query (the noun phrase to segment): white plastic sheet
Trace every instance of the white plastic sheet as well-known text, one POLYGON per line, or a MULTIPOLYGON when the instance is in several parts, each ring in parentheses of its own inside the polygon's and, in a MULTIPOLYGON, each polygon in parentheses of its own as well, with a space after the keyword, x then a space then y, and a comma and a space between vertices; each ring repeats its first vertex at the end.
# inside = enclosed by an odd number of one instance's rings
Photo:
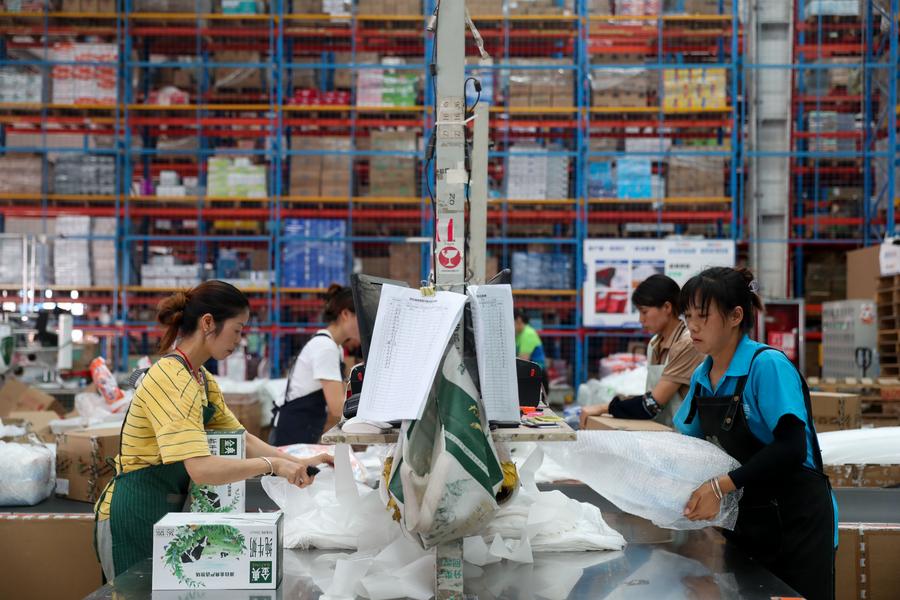
POLYGON ((576 399, 578 404, 584 406, 609 403, 615 395, 630 396, 642 394, 646 391, 647 367, 643 366, 634 369, 610 375, 599 380, 591 379, 579 386, 576 399))
POLYGON ((817 434, 824 464, 832 465, 849 464, 900 464, 900 427, 886 427, 878 428, 836 431, 817 434))
POLYGON ((710 478, 727 473, 740 464, 716 446, 704 440, 675 433, 600 431, 579 431, 577 442, 562 444, 546 444, 543 450, 558 463, 568 465, 577 478, 624 511, 648 519, 660 527, 683 530, 717 526, 733 529, 736 521, 740 491, 726 495, 717 518, 710 521, 690 521, 683 516, 684 508, 693 491, 710 478))
POLYGON ((9 443, 0 441, 0 506, 11 506, 35 505, 49 496, 55 488, 55 463, 53 450, 38 443, 9 443))

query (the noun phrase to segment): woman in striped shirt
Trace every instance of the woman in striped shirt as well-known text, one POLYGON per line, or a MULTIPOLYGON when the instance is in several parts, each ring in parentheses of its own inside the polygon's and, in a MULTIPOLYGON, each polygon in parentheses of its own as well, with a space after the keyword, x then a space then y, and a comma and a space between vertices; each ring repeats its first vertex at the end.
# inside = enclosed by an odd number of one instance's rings
POLYGON ((246 434, 246 459, 238 460, 210 455, 205 431, 243 428, 225 404, 222 393, 214 378, 202 365, 211 358, 222 361, 237 348, 249 316, 249 301, 236 287, 220 281, 208 281, 187 292, 174 294, 160 302, 157 319, 166 329, 159 347, 163 357, 148 370, 138 385, 122 427, 120 451, 116 459, 116 475, 101 495, 95 507, 96 518, 95 543, 104 574, 109 581, 152 553, 153 526, 164 514, 183 510, 190 483, 221 485, 261 475, 278 475, 301 487, 311 484, 314 478, 307 474, 307 467, 332 460, 327 454, 301 460, 283 453, 251 434, 246 434))

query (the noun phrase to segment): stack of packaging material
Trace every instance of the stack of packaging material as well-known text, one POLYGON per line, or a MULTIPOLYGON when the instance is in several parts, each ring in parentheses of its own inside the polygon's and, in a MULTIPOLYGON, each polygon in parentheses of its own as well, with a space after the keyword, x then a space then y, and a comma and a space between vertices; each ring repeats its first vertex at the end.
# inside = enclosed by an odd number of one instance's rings
POLYGON ((723 108, 727 107, 727 72, 725 68, 694 67, 696 68, 681 68, 665 69, 663 73, 663 107, 668 110, 711 109, 723 108))
POLYGON ((159 176, 159 183, 156 187, 156 197, 183 197, 187 195, 186 185, 182 185, 179 174, 175 171, 167 170, 162 170, 159 176))
POLYGON ((191 288, 199 284, 202 278, 202 266, 198 264, 177 264, 174 255, 155 255, 150 258, 148 263, 141 266, 141 285, 148 288, 191 288))
POLYGON ((573 258, 570 254, 554 253, 526 252, 513 252, 511 264, 512 276, 512 287, 518 289, 571 289, 573 285, 573 258))
POLYGON ((817 152, 857 152, 857 137, 837 137, 831 134, 859 133, 862 127, 857 114, 832 111, 810 111, 807 116, 808 130, 811 134, 821 134, 809 140, 809 150, 817 152))
POLYGON ((240 157, 235 158, 227 157, 214 157, 209 159, 208 172, 208 196, 218 198, 265 198, 267 193, 266 180, 266 166, 252 164, 248 158, 240 157))
POLYGON ((860 16, 861 4, 860 0, 806 0, 805 7, 805 15, 807 19, 820 16, 860 16))
POLYGON ((282 252, 282 283, 285 287, 300 288, 326 288, 332 283, 342 283, 347 281, 347 244, 345 240, 347 233, 346 221, 342 220, 318 219, 285 219, 284 230, 285 239, 282 252))
POLYGON ((357 14, 372 15, 422 15, 422 7, 421 0, 358 0, 357 9, 357 14))
MULTIPOLYGON (((370 159, 369 180, 369 195, 379 197, 412 197, 418 195, 417 174, 416 165, 418 160, 414 156, 376 155, 370 159)), ((370 136, 371 150, 383 152, 401 152, 416 153, 417 135, 414 131, 390 130, 392 131, 373 131, 370 136)))
POLYGON ((291 138, 291 149, 303 151, 321 151, 321 153, 306 155, 292 155, 290 163, 290 177, 289 192, 291 196, 307 196, 346 197, 350 191, 350 179, 352 171, 352 156, 335 152, 348 152, 352 149, 351 140, 345 137, 329 136, 316 137, 310 136, 296 136, 291 138))
POLYGON ((592 105, 596 107, 645 107, 649 105, 652 93, 657 88, 656 73, 643 68, 623 69, 612 68, 608 69, 595 70, 591 75, 592 105))
POLYGON ((571 107, 574 103, 574 72, 571 60, 561 59, 510 59, 510 63, 517 66, 539 66, 554 65, 560 68, 550 69, 546 68, 538 70, 518 69, 512 69, 508 71, 508 107, 571 107))
POLYGON ((117 100, 117 74, 118 48, 115 44, 67 42, 56 42, 51 49, 51 60, 67 63, 85 63, 83 64, 57 64, 52 67, 52 103, 57 104, 115 104, 117 100))
MULTIPOLYGON (((676 0, 681 6, 676 8, 675 10, 683 13, 692 15, 705 14, 717 14, 732 15, 732 4, 731 0, 721 0, 722 5, 720 10, 720 0, 676 0)), ((668 0, 666 5, 668 13, 668 0)))
POLYGON ((810 68, 803 71, 803 80, 806 87, 806 93, 815 96, 827 96, 833 93, 845 93, 851 95, 858 95, 862 93, 863 83, 861 59, 849 57, 837 57, 816 61, 815 68, 810 68))
POLYGON ((57 216, 56 227, 57 238, 54 244, 54 266, 55 282, 57 286, 88 287, 92 285, 91 273, 89 236, 91 235, 91 218, 87 216, 73 215, 57 216))
POLYGON ((0 67, 0 103, 40 103, 42 99, 42 77, 40 73, 35 73, 16 67, 0 67))
POLYGON ((54 194, 73 195, 115 195, 115 158, 110 156, 79 155, 66 153, 59 156, 56 161, 53 173, 53 190, 54 194))
POLYGON ((570 157, 563 155, 551 155, 550 152, 560 152, 564 150, 561 146, 554 144, 544 146, 537 143, 524 142, 511 145, 508 161, 507 186, 507 198, 516 199, 563 199, 569 197, 569 169, 570 157))
POLYGON ((0 157, 0 193, 40 194, 42 185, 42 160, 40 156, 26 155, 15 155, 7 154, 0 157))
POLYGON ((108 239, 91 239, 91 257, 93 285, 100 287, 114 287, 116 283, 116 242, 117 224, 115 218, 93 218, 92 233, 94 237, 102 237, 108 239))
POLYGON ((668 163, 667 189, 669 197, 697 197, 720 198, 725 196, 725 157, 716 155, 700 154, 702 152, 721 152, 725 149, 720 146, 698 146, 690 149, 696 151, 700 155, 692 156, 691 150, 684 151, 680 148, 670 156, 668 163))
POLYGON ((400 58, 384 58, 383 62, 387 68, 383 69, 363 69, 358 72, 356 86, 356 102, 358 106, 377 107, 385 106, 400 107, 406 107, 415 106, 417 101, 420 74, 413 70, 401 69, 390 69, 391 66, 405 64, 404 60, 400 58))
POLYGON ((142 12, 157 13, 161 12, 170 13, 192 13, 207 14, 212 12, 212 4, 211 0, 135 0, 133 7, 134 12, 142 12))
POLYGON ((5 284, 19 284, 23 283, 24 277, 23 270, 25 253, 24 240, 20 238, 12 237, 0 237, 0 283, 5 284))

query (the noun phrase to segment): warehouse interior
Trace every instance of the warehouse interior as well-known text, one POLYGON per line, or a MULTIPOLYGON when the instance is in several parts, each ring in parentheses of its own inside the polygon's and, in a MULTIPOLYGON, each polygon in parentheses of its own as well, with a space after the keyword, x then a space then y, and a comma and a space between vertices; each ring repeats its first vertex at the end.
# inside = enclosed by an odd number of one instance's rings
POLYGON ((900 188, 900 2, 894 0, 0 0, 0 598, 481 598, 895 598, 900 581, 900 244, 895 231, 900 188), (735 397, 720 431, 712 431, 709 398, 735 397), (821 520, 801 526, 787 517, 798 497, 821 520), (785 564, 808 554, 822 561, 799 575, 785 564), (145 475, 178 470, 178 483, 143 483, 145 475), (794 423, 800 445, 789 472, 788 426, 794 423), (732 442, 732 418, 752 441, 732 442), (192 450, 169 455, 165 435, 192 450), (758 515, 757 493, 780 520, 758 515))

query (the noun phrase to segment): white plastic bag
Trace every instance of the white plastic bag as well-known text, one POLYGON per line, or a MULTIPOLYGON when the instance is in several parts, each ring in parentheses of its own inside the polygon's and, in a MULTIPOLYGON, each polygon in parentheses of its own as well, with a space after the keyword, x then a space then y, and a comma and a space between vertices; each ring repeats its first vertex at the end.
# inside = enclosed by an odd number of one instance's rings
POLYGON ((580 480, 624 511, 648 519, 660 527, 683 530, 717 526, 733 529, 737 519, 740 491, 727 494, 723 500, 718 517, 710 521, 690 521, 683 516, 684 508, 694 490, 710 478, 725 474, 738 467, 739 463, 715 445, 703 440, 676 433, 649 432, 599 431, 579 431, 577 442, 544 445, 544 451, 558 463, 568 465, 572 472, 580 480))
POLYGON ((35 505, 47 498, 55 489, 55 464, 53 451, 40 443, 9 443, 0 441, 0 506, 11 506, 35 505))

